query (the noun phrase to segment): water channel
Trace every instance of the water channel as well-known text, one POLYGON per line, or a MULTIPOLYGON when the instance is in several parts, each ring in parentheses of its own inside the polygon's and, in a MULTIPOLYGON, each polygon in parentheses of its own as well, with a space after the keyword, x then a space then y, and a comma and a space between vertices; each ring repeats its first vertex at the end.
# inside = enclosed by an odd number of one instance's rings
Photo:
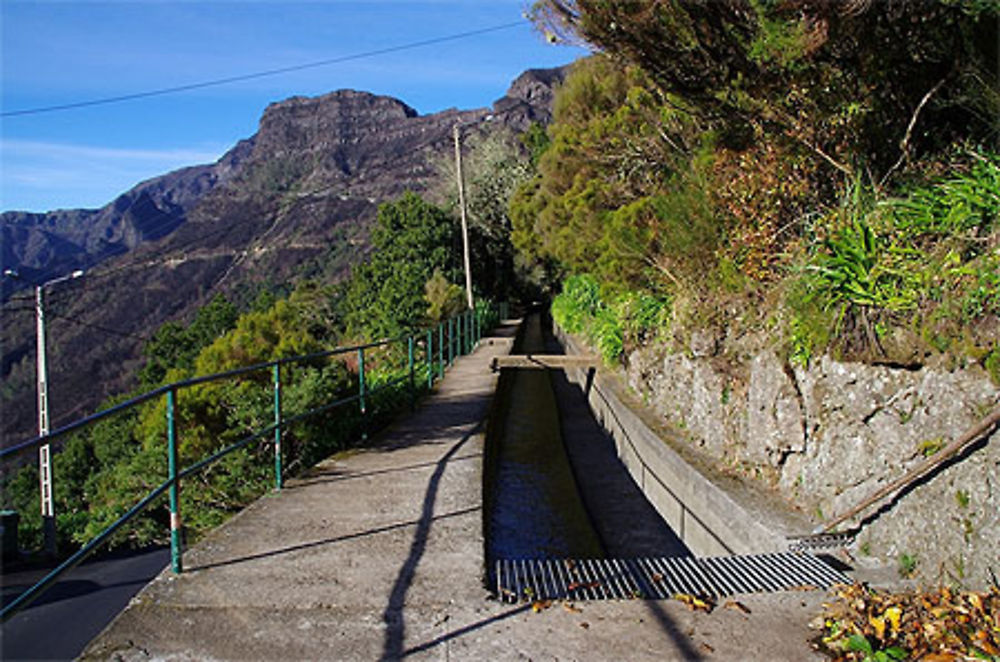
MULTIPOLYGON (((647 501, 616 456, 614 447, 591 415, 580 387, 568 381, 564 372, 528 369, 510 369, 502 371, 487 436, 484 494, 487 568, 494 568, 496 559, 551 559, 653 556, 685 556, 691 553, 647 501)), ((561 348, 551 334, 545 314, 535 313, 526 318, 511 353, 561 353, 561 348)))
MULTIPOLYGON (((568 558, 595 558, 604 556, 604 549, 583 505, 561 435, 558 408, 548 373, 543 370, 506 370, 501 373, 496 402, 487 439, 486 534, 488 559, 509 558, 553 559, 568 558)), ((545 348, 540 315, 536 313, 526 319, 513 348, 513 353, 539 353, 545 348)))

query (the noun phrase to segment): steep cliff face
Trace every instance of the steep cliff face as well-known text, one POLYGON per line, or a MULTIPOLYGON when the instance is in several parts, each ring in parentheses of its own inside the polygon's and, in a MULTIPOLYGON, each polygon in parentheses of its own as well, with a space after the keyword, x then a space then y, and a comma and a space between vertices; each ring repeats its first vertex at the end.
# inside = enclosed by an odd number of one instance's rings
MULTIPOLYGON (((788 365, 771 350, 759 350, 737 365, 720 361, 719 349, 699 340, 697 333, 686 353, 671 353, 662 348, 645 347, 628 356, 628 382, 660 415, 683 430, 690 444, 701 448, 732 474, 779 492, 789 504, 820 523, 846 511, 956 438, 1000 401, 1000 391, 982 368, 963 369, 942 364, 912 370, 837 361, 827 356, 806 367, 788 365)), ((1000 572, 1000 432, 977 445, 915 485, 877 513, 870 512, 853 551, 861 563, 869 559, 893 567, 905 556, 915 561, 917 577, 927 582, 956 581, 980 587, 989 585, 991 572, 1000 572)))
MULTIPOLYGON (((92 268, 91 275, 63 285, 51 294, 50 351, 51 397, 56 425, 93 410, 102 399, 127 388, 142 361, 139 352, 143 340, 167 319, 184 318, 218 292, 246 289, 251 283, 281 283, 301 272, 333 282, 366 254, 368 231, 379 203, 394 199, 407 190, 423 192, 438 178, 436 162, 451 155, 453 124, 475 124, 478 131, 518 131, 551 115, 552 86, 562 80, 563 69, 528 71, 492 109, 452 110, 422 117, 400 100, 346 89, 315 98, 294 97, 267 107, 255 136, 238 144, 217 163, 184 169, 144 182, 101 209, 29 214, 10 212, 0 217, 3 268, 17 268, 29 281, 39 273, 51 278, 80 267, 92 268)), ((29 307, 7 316, 2 327, 2 441, 7 444, 32 434, 34 337, 29 307)))

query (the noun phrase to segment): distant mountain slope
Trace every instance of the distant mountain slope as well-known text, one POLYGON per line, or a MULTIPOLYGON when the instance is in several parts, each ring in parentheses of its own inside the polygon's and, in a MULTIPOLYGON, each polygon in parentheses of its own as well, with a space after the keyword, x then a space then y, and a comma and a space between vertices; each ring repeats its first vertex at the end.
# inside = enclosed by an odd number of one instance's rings
POLYGON ((243 141, 214 164, 189 167, 143 182, 104 207, 96 210, 61 210, 47 213, 7 212, 0 214, 0 263, 6 268, 15 266, 28 281, 43 274, 47 276, 80 268, 88 268, 110 257, 132 250, 144 241, 155 241, 169 234, 185 221, 187 212, 207 193, 220 184, 224 183, 236 172, 253 145, 251 141, 243 141))
MULTIPOLYGON (((244 289, 252 283, 281 283, 310 265, 326 279, 335 280, 365 255, 369 227, 379 203, 396 198, 406 190, 425 191, 436 182, 436 161, 451 154, 454 123, 477 123, 480 131, 521 131, 550 118, 553 86, 563 79, 563 69, 525 71, 492 109, 454 110, 423 116, 399 100, 346 89, 315 98, 296 97, 268 106, 253 137, 236 145, 215 164, 186 168, 143 182, 102 209, 60 211, 43 214, 8 212, 0 215, 3 268, 15 267, 30 280, 34 274, 59 275, 81 267, 94 268, 89 276, 54 288, 50 296, 50 397, 56 425, 93 410, 104 397, 128 389, 141 362, 141 342, 166 320, 186 317, 218 292, 244 289)), ((2 443, 6 444, 32 434, 34 417, 34 317, 26 306, 22 311, 5 314, 2 327, 2 443)))

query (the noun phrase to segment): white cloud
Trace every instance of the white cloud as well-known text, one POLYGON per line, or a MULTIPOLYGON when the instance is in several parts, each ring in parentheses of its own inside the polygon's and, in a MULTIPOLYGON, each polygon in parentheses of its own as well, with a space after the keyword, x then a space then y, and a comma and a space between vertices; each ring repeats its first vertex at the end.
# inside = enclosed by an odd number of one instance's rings
POLYGON ((134 148, 117 148, 53 142, 11 139, 0 141, 2 168, 0 175, 0 209, 42 211, 63 208, 93 208, 102 206, 141 181, 187 166, 214 162, 226 151, 224 147, 205 147, 158 149, 134 148))
POLYGON ((4 161, 14 158, 41 159, 56 160, 65 162, 82 160, 115 163, 160 163, 167 162, 191 165, 216 161, 222 153, 220 150, 199 148, 159 149, 114 148, 54 142, 9 139, 0 141, 4 161))

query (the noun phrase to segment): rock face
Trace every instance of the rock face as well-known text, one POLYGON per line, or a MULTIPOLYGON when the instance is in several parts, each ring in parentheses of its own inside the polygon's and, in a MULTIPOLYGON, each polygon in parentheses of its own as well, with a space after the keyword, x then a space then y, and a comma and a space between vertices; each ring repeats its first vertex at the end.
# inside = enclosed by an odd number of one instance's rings
MULTIPOLYGON (((474 124, 477 132, 517 132, 551 116, 552 87, 564 78, 564 69, 527 71, 493 107, 421 116, 400 100, 346 89, 315 98, 296 97, 268 106, 261 119, 257 134, 234 147, 215 164, 190 167, 142 183, 99 210, 73 210, 39 214, 8 212, 0 216, 2 268, 17 268, 26 281, 56 277, 75 269, 96 267, 111 275, 65 283, 51 293, 53 323, 49 325, 51 403, 55 425, 93 411, 101 400, 130 386, 133 373, 141 364, 140 345, 163 321, 189 316, 217 292, 250 293, 256 283, 281 283, 298 274, 335 282, 366 254, 368 231, 379 203, 393 200, 407 190, 425 192, 438 178, 436 162, 452 154, 452 127, 457 123, 474 124)), ((22 305, 16 314, 6 315, 2 329, 2 443, 18 442, 32 433, 34 416, 34 330, 30 307, 22 305)), ((18 283, 5 278, 3 297, 8 298, 18 283)))
POLYGON ((244 141, 233 148, 215 164, 189 167, 143 182, 99 210, 62 210, 43 214, 22 212, 6 212, 0 215, 0 262, 5 268, 16 267, 21 275, 29 281, 53 277, 77 269, 91 267, 106 259, 130 251, 144 242, 162 239, 178 228, 186 219, 188 211, 206 194, 219 185, 226 183, 237 170, 249 152, 251 141, 244 141))
POLYGON ((532 122, 548 123, 551 119, 555 90, 565 77, 566 68, 556 69, 534 69, 526 71, 515 80, 504 97, 494 103, 494 112, 508 118, 504 120, 519 131, 527 130, 532 122))
MULTIPOLYGON (((421 190, 432 173, 427 160, 429 148, 448 138, 454 122, 475 123, 489 117, 500 127, 519 132, 536 122, 549 122, 555 88, 565 76, 566 68, 528 70, 514 81, 505 96, 495 102, 493 108, 468 111, 451 110, 420 118, 415 110, 396 99, 346 89, 316 98, 294 97, 267 107, 255 136, 236 145, 216 163, 189 167, 143 182, 100 209, 62 210, 44 213, 10 211, 0 214, 0 266, 17 269, 27 281, 50 278, 81 268, 89 268, 109 258, 129 252, 145 242, 161 240, 182 226, 210 193, 231 183, 228 194, 257 190, 266 194, 338 183, 342 185, 334 197, 345 198, 348 184, 355 197, 387 200, 407 189, 421 190)), ((7 282, 3 293, 5 297, 16 284, 7 282)))
MULTIPOLYGON (((761 480, 818 523, 831 519, 898 477, 954 439, 1000 402, 1000 390, 981 369, 955 370, 931 366, 910 370, 837 361, 827 356, 807 367, 788 366, 772 351, 761 351, 735 372, 719 370, 708 355, 670 354, 648 346, 628 356, 628 383, 663 416, 685 430, 688 438, 736 473, 761 480)), ((984 588, 991 582, 991 572, 1000 574, 1000 432, 978 444, 895 499, 889 508, 868 517, 856 543, 855 555, 889 564, 916 562, 916 575, 925 582, 954 581, 984 588)))

